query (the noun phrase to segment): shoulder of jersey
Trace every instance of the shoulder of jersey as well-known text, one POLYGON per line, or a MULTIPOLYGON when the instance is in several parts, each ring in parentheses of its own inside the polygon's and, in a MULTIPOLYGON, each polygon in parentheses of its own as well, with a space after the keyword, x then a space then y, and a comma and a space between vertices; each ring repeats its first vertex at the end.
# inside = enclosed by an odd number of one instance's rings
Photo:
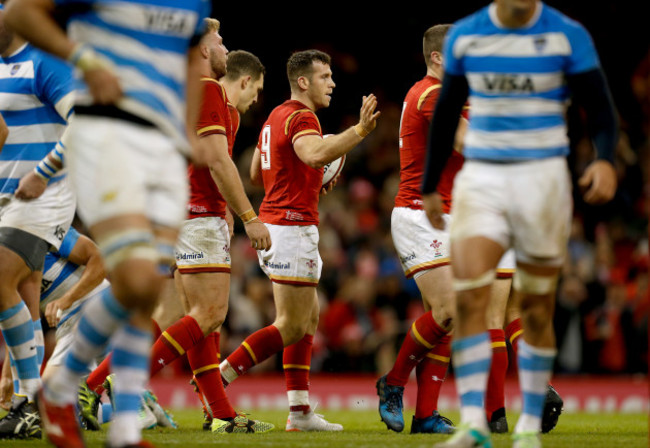
POLYGON ((291 123, 295 118, 304 113, 309 114, 310 114, 315 118, 318 123, 319 129, 320 127, 320 123, 317 116, 316 115, 311 109, 307 108, 302 108, 292 112, 287 118, 285 122, 285 130, 284 128, 285 135, 289 135, 289 128, 291 124, 291 123))
POLYGON ((225 93, 225 89, 224 87, 219 81, 209 77, 202 77, 201 80, 203 82, 208 86, 212 86, 218 89, 222 96, 225 98, 226 94, 225 93))

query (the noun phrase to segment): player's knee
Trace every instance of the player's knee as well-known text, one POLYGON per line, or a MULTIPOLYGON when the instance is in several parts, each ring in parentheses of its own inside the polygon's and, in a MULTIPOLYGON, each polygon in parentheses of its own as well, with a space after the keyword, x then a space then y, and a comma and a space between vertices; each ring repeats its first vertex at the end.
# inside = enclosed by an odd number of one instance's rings
POLYGON ((550 326, 552 326, 553 314, 553 309, 552 305, 543 300, 537 300, 531 299, 529 300, 523 300, 521 306, 521 317, 524 323, 526 330, 532 332, 530 333, 538 334, 546 330, 550 326))
POLYGON ((227 303, 222 305, 196 306, 192 308, 190 315, 194 318, 205 335, 215 331, 224 323, 228 308, 227 303))
POLYGON ((310 321, 306 320, 299 322, 289 322, 286 320, 277 321, 274 325, 278 328, 282 336, 285 346, 290 345, 298 341, 303 338, 307 331, 309 322, 310 321))
POLYGON ((534 274, 522 269, 517 269, 513 278, 513 288, 524 295, 545 296, 552 295, 556 289, 558 279, 558 275, 545 276, 534 274))

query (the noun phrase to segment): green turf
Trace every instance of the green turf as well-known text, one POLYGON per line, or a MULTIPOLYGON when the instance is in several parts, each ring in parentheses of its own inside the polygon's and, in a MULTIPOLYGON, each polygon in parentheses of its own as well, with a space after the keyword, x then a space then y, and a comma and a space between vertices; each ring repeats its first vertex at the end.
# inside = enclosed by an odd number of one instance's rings
MULTIPOLYGON (((386 430, 375 411, 322 411, 330 421, 344 424, 345 431, 341 433, 286 433, 283 428, 288 414, 284 411, 263 411, 252 413, 250 417, 275 423, 277 429, 267 434, 250 435, 242 434, 215 435, 201 430, 201 412, 184 410, 173 412, 182 429, 157 429, 145 431, 145 437, 160 447, 186 448, 219 445, 231 447, 266 447, 309 448, 315 447, 362 448, 394 447, 399 448, 432 447, 433 443, 446 439, 441 435, 409 435, 411 413, 406 414, 408 420, 404 433, 399 434, 386 430)), ((544 448, 610 448, 615 447, 627 448, 648 447, 648 414, 585 414, 562 414, 558 428, 543 437, 544 448)), ((103 447, 105 432, 85 432, 89 447, 103 447)), ((24 447, 45 446, 43 441, 0 441, 0 447, 24 447)), ((495 435, 493 439, 494 448, 511 447, 510 435, 495 435)), ((516 420, 514 415, 509 415, 509 421, 512 429, 516 420)), ((452 413, 448 416, 454 420, 458 419, 457 413, 452 413)))

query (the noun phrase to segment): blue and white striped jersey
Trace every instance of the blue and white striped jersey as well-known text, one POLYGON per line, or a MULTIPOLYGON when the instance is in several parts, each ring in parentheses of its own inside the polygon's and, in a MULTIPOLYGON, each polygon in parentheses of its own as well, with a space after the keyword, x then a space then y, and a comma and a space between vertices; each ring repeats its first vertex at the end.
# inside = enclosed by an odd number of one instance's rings
MULTIPOLYGON (((51 251, 46 254, 43 271, 40 300, 40 309, 44 313, 47 304, 62 297, 72 286, 78 282, 84 272, 85 266, 81 266, 68 260, 68 258, 79 239, 80 235, 74 227, 70 227, 63 240, 61 246, 58 251, 51 251)), ((57 325, 61 326, 69 317, 77 313, 83 305, 86 299, 94 294, 101 289, 109 287, 109 282, 105 280, 84 298, 74 303, 70 308, 65 311, 64 315, 57 325)))
MULTIPOLYGON (((26 43, 13 54, 4 58, 0 57, 0 111, 9 129, 9 134, 5 144, 0 151, 0 197, 12 195, 16 189, 20 178, 35 168, 38 164, 55 146, 63 134, 73 103, 72 69, 68 64, 26 43)), ((61 170, 50 182, 55 182, 65 176, 65 170, 61 170)))
POLYGON ((590 36, 582 26, 556 10, 540 2, 533 17, 527 26, 515 29, 504 27, 498 20, 494 3, 457 22, 450 31, 444 47, 445 72, 454 75, 464 75, 468 81, 470 109, 469 122, 463 153, 467 159, 510 161, 536 159, 566 155, 569 151, 565 113, 569 92, 565 80, 566 75, 576 74, 600 67, 600 63, 590 36))
MULTIPOLYGON (((74 8, 68 23, 68 35, 77 42, 88 44, 98 53, 110 62, 120 81, 124 96, 117 105, 121 109, 149 121, 177 141, 180 148, 186 150, 187 146, 185 135, 185 97, 188 51, 192 42, 197 42, 203 28, 203 19, 209 15, 211 7, 209 0, 137 0, 129 1, 107 0, 55 0, 56 4, 74 8)), ((75 102, 81 105, 91 105, 92 99, 83 81, 78 77, 76 84, 78 95, 75 102)))

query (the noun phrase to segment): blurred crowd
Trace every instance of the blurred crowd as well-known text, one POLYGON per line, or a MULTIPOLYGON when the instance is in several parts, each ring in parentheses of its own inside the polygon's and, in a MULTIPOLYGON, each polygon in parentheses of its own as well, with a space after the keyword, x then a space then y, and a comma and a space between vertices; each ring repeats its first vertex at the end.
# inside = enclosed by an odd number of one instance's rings
MULTIPOLYGON (((354 372, 378 374, 390 369, 402 340, 412 323, 423 311, 420 295, 414 281, 405 278, 393 245, 390 230, 390 217, 399 181, 399 154, 397 149, 401 103, 387 92, 378 92, 382 114, 376 130, 349 154, 341 177, 333 191, 320 198, 320 252, 324 265, 319 288, 321 311, 319 331, 315 337, 312 372, 354 372)), ((650 192, 650 51, 636 69, 630 81, 641 119, 632 124, 621 114, 621 131, 616 160, 619 188, 614 202, 598 207, 584 205, 578 187, 574 193, 575 211, 568 254, 558 288, 555 321, 559 352, 556 363, 557 373, 637 373, 647 371, 648 336, 648 196, 650 192)), ((231 250, 232 266, 230 310, 221 335, 223 360, 251 333, 273 322, 275 312, 271 284, 258 266, 256 255, 237 220, 231 250)), ((235 146, 235 159, 256 210, 263 198, 264 190, 247 183, 250 162, 259 129, 265 117, 259 104, 257 110, 244 116, 238 142, 248 142, 235 146)), ((569 108, 572 151, 568 161, 575 181, 592 158, 592 148, 585 136, 580 111, 569 108)), ((359 105, 354 101, 323 112, 321 119, 325 133, 335 133, 357 123, 359 105)), ((339 97, 345 98, 359 89, 354 58, 340 54, 335 56, 339 97)), ((276 355, 253 371, 281 371, 281 359, 276 355)), ((175 369, 190 369, 180 361, 175 369)))
MULTIPOLYGON (((399 181, 399 156, 397 146, 401 104, 384 101, 378 130, 349 154, 342 176, 334 190, 321 198, 320 250, 324 265, 319 291, 321 302, 321 322, 316 338, 312 371, 381 373, 390 368, 402 339, 413 321, 423 310, 419 293, 414 281, 405 279, 393 246, 390 231, 390 216, 399 181)), ((582 202, 579 188, 575 188, 575 212, 568 254, 558 289, 555 322, 559 352, 555 371, 567 373, 634 373, 647 371, 648 279, 648 229, 647 212, 650 141, 650 52, 635 72, 632 83, 638 103, 644 112, 642 129, 631 129, 623 115, 616 164, 620 187, 613 203, 598 207, 587 206, 582 202)), ((222 334, 222 350, 226 356, 251 332, 273 321, 274 312, 271 285, 257 265, 257 257, 238 228, 233 248, 232 290, 229 315, 222 334)), ((592 149, 586 138, 579 111, 570 109, 572 153, 569 159, 573 176, 576 180, 592 158, 592 149)), ((237 156, 243 179, 247 175, 252 148, 240 150, 237 156)), ((356 112, 352 109, 339 123, 341 130, 356 122, 356 112)), ((256 205, 262 200, 263 191, 247 184, 256 205)), ((266 363, 265 369, 280 370, 281 360, 266 363)))

